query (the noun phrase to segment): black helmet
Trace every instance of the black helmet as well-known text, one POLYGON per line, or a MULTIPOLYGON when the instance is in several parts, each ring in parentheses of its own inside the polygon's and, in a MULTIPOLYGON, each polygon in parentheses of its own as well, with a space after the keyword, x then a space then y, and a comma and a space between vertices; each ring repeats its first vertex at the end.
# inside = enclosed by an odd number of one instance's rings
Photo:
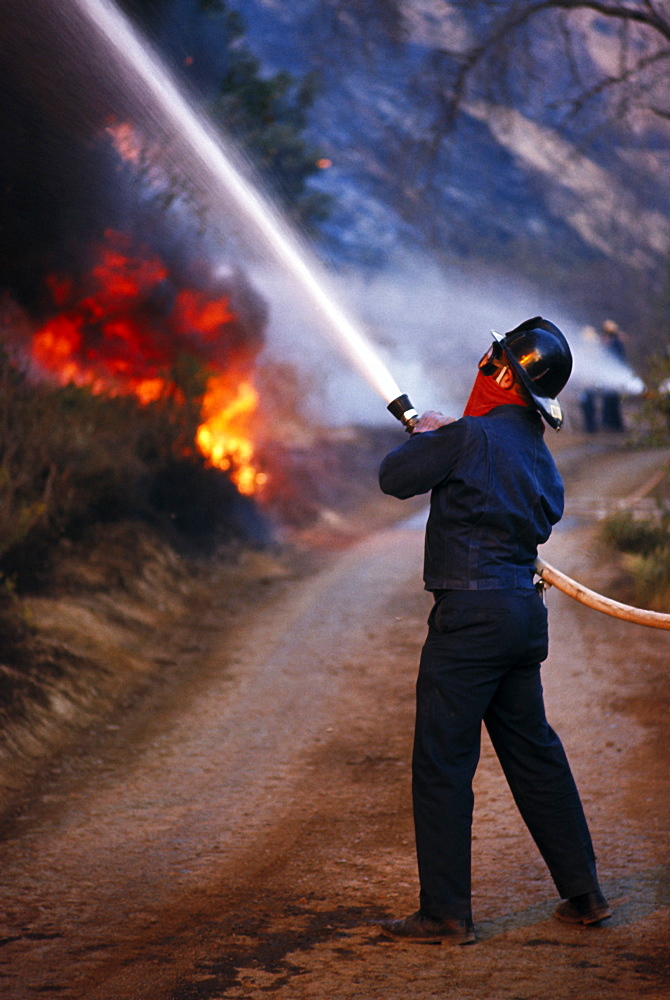
POLYGON ((572 355, 566 338, 555 324, 538 316, 524 322, 511 331, 503 335, 492 330, 492 335, 502 349, 513 370, 519 377, 522 384, 530 394, 539 411, 550 426, 558 430, 563 422, 563 412, 557 397, 567 383, 572 370, 572 355))

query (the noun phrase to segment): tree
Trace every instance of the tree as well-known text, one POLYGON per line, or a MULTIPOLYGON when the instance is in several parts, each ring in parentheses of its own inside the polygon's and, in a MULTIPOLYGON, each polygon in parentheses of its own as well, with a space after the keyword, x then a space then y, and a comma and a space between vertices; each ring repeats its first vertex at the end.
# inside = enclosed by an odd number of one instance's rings
POLYGON ((508 0, 493 3, 489 0, 458 0, 450 5, 461 13, 465 27, 456 45, 434 52, 429 65, 438 102, 438 113, 432 125, 436 141, 454 128, 461 113, 471 101, 486 100, 500 107, 507 99, 522 100, 528 109, 550 110, 554 123, 572 131, 581 127, 585 134, 597 134, 598 123, 629 123, 635 117, 638 130, 642 119, 670 120, 670 4, 665 0, 508 0))
POLYGON ((243 19, 222 0, 186 0, 177 4, 172 0, 124 0, 124 7, 157 37, 157 43, 176 59, 189 80, 201 90, 209 107, 211 117, 227 136, 232 136, 246 153, 268 187, 280 200, 294 222, 310 229, 328 216, 330 198, 309 187, 309 180, 319 173, 320 152, 304 139, 308 113, 315 96, 315 80, 313 74, 300 81, 285 70, 272 74, 264 73, 261 64, 244 43, 245 28, 243 19), (216 59, 201 52, 195 58, 193 53, 205 34, 216 38, 216 59))

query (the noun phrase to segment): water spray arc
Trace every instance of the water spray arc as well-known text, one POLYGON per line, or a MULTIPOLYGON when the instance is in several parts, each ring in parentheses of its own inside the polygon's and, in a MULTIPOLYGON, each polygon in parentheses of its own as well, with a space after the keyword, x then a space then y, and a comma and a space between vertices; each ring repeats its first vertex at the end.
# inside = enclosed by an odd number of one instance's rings
POLYGON ((251 221, 284 268, 294 277, 325 320, 339 346, 359 372, 387 403, 400 396, 400 389, 366 337, 325 289, 325 277, 319 274, 319 268, 266 198, 261 195, 256 184, 251 183, 236 165, 233 150, 227 151, 222 138, 188 101, 161 62, 110 0, 76 0, 80 9, 131 73, 139 77, 169 126, 176 129, 222 196, 233 200, 247 219, 251 221))

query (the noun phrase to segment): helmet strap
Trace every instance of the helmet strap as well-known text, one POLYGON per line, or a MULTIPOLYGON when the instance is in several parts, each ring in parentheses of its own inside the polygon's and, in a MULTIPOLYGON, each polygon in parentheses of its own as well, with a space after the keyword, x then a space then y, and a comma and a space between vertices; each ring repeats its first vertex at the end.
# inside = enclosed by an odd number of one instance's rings
POLYGON ((508 365, 504 365, 498 370, 494 380, 500 387, 506 389, 511 388, 514 381, 514 374, 512 373, 512 380, 506 378, 508 372, 512 371, 508 365), (506 381, 506 385, 502 383, 506 381))

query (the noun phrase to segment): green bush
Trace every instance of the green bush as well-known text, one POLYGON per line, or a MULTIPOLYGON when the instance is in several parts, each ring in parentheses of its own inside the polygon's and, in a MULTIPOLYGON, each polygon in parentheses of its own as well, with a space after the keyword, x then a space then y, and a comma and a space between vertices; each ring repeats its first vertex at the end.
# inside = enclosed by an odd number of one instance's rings
POLYGON ((638 605, 655 610, 668 611, 670 606, 670 509, 659 501, 656 517, 637 518, 629 511, 618 512, 610 516, 603 522, 601 534, 605 542, 625 555, 624 566, 633 579, 634 599, 638 605))
POLYGON ((656 519, 635 517, 630 511, 622 511, 611 515, 603 521, 602 532, 605 541, 618 550, 625 553, 647 556, 670 545, 670 513, 661 508, 656 519))
MULTIPOLYGON (((644 517, 637 516, 629 511, 621 511, 611 515, 603 522, 601 534, 606 543, 624 555, 624 564, 632 579, 636 602, 642 606, 667 612, 670 608, 670 482, 667 474, 653 491, 656 501, 656 511, 644 517)), ((649 358, 644 375, 646 389, 639 415, 640 434, 638 443, 644 447, 656 446, 667 449, 670 445, 670 344, 665 349, 649 358)))
POLYGON ((670 544, 666 543, 665 547, 659 549, 648 555, 631 555, 626 560, 626 567, 633 577, 636 602, 641 606, 666 613, 670 612, 670 544))
POLYGON ((670 344, 665 352, 652 355, 648 360, 644 377, 646 388, 640 414, 641 434, 641 442, 646 446, 652 445, 666 447, 670 444, 670 344))

